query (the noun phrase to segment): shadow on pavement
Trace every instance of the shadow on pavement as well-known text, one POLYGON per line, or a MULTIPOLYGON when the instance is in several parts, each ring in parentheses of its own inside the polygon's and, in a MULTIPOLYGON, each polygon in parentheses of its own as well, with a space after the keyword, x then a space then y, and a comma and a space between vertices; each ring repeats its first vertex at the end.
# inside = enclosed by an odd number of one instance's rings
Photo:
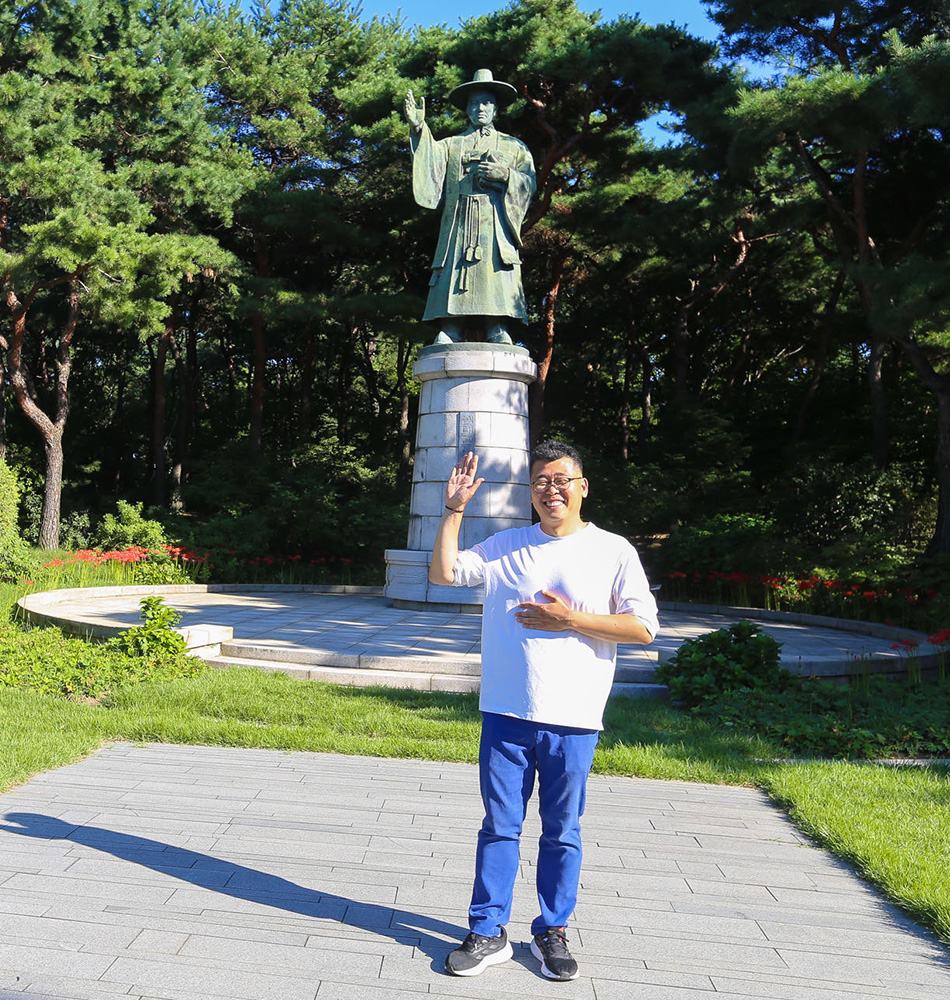
POLYGON ((444 957, 469 930, 465 927, 380 904, 363 902, 309 888, 262 871, 150 839, 93 826, 70 824, 43 814, 12 812, 6 814, 0 832, 44 840, 68 840, 216 893, 312 918, 335 921, 374 933, 406 946, 416 945, 433 960, 433 967, 441 970, 444 957))

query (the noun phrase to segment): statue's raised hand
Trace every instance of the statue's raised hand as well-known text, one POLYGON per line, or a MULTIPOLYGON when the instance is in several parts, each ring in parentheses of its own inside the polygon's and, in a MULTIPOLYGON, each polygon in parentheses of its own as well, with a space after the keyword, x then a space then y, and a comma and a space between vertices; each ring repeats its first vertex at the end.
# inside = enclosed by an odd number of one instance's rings
POLYGON ((406 96, 404 105, 406 117, 414 131, 420 131, 425 119, 425 97, 420 97, 418 104, 411 90, 409 90, 406 96))

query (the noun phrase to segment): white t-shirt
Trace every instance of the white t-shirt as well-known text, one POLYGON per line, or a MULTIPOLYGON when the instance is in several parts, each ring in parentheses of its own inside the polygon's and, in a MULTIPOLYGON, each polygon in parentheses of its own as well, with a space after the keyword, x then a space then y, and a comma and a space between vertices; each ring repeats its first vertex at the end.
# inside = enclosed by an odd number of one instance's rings
POLYGON ((569 632, 555 632, 527 629, 513 617, 521 602, 548 602, 542 591, 554 593, 574 609, 597 614, 632 613, 654 636, 658 628, 655 602, 635 549, 626 539, 591 525, 564 537, 549 536, 538 525, 501 531, 470 549, 460 551, 454 569, 455 586, 485 585, 482 632, 481 710, 548 724, 601 730, 603 710, 613 681, 617 643, 569 632))

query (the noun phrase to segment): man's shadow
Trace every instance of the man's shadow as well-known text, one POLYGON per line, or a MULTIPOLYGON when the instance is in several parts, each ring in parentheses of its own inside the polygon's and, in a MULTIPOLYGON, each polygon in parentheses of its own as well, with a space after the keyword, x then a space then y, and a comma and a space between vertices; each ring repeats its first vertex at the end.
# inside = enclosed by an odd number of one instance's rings
POLYGON ((0 832, 46 840, 69 840, 213 892, 311 918, 336 921, 381 935, 407 947, 415 945, 433 960, 432 969, 443 971, 445 956, 468 931, 461 926, 381 904, 363 902, 305 887, 285 879, 238 864, 150 839, 93 826, 73 825, 43 814, 12 812, 6 814, 0 832))

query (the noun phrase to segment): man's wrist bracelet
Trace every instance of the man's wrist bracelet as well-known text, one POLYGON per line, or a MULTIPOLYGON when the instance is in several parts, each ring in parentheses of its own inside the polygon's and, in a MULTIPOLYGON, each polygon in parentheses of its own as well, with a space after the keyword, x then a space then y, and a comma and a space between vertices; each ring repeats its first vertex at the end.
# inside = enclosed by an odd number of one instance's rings
POLYGON ((462 513, 464 509, 464 506, 459 508, 455 508, 445 505, 445 509, 454 513, 462 513))

